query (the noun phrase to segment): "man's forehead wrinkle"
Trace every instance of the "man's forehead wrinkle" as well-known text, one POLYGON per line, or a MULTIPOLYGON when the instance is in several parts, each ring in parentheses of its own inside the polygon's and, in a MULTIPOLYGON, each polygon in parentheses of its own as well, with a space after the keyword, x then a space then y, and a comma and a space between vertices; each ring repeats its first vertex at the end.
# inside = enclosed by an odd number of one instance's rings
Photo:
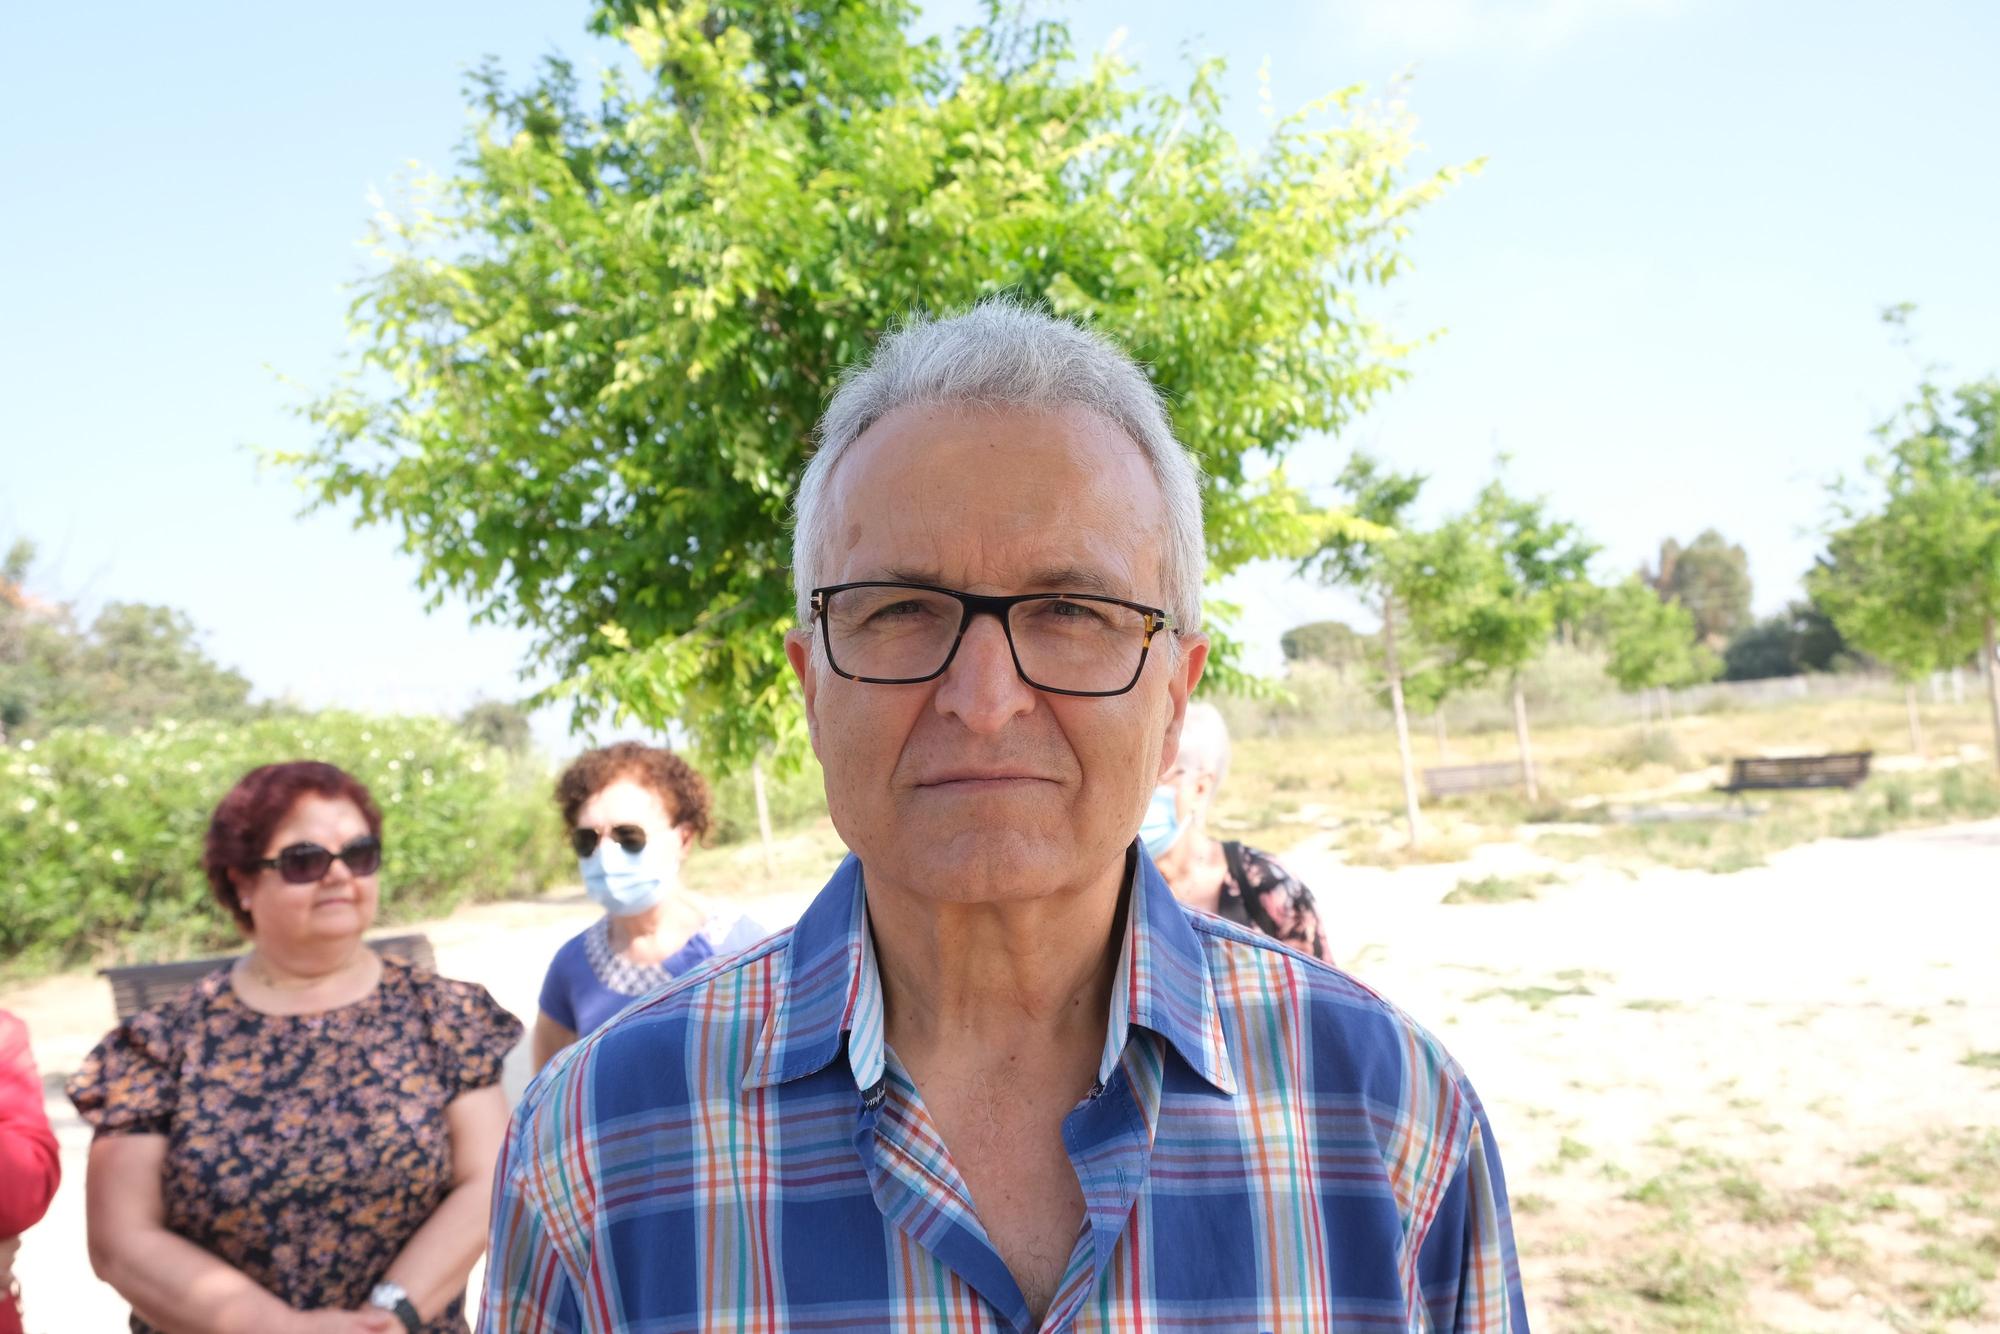
MULTIPOLYGON (((1021 592, 1041 591, 1098 593, 1113 596, 1127 596, 1132 592, 1100 571, 1081 565, 1040 567, 1006 583, 1019 583, 1021 592)), ((964 577, 946 573, 935 566, 922 564, 898 564, 885 567, 878 573, 882 579, 892 582, 953 587, 952 579, 964 577)))

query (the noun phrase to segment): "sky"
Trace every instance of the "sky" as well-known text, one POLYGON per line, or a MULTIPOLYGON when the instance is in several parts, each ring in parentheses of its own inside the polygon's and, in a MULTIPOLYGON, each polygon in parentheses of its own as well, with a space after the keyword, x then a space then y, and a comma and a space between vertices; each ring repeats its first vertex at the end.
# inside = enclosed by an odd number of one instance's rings
MULTIPOLYGON (((1411 379, 1339 438, 1301 441, 1287 463, 1295 479, 1322 489, 1356 446, 1429 475, 1433 509, 1461 506, 1507 456, 1507 477, 1602 542, 1601 573, 1614 575, 1711 525, 1748 549, 1759 612, 1783 607, 1815 553, 1828 481, 1861 471, 1875 425, 1932 365, 1948 378, 2000 373, 2000 175, 1990 168, 2000 121, 2000 7, 1981 3, 1732 3, 1727 0, 1238 0, 1086 0, 1039 9, 1067 19, 1085 50, 1114 41, 1150 82, 1178 84, 1194 56, 1222 55, 1238 134, 1256 138, 1259 65, 1281 111, 1356 81, 1399 94, 1419 123, 1418 171, 1483 159, 1483 169, 1419 214, 1408 247, 1415 269, 1372 300, 1398 335, 1436 335, 1408 361, 1411 379), (1914 348, 1895 346, 1876 312, 1903 300, 1917 304, 1914 348)), ((488 55, 520 79, 540 57, 561 52, 589 71, 614 58, 575 0, 352 0, 340 6, 111 4, 84 23, 57 5, 0 8, 0 545, 29 536, 42 551, 32 590, 90 611, 113 600, 165 603, 190 613, 213 656, 247 674, 261 695, 374 710, 455 711, 477 699, 519 697, 526 633, 474 625, 458 599, 431 604, 394 530, 356 528, 343 512, 303 515, 295 481, 258 466, 258 450, 302 448, 312 437, 293 410, 350 355, 343 314, 370 261, 361 242, 375 199, 415 165, 448 171, 466 127, 464 72, 488 55)), ((1365 621, 1350 598, 1267 566, 1227 580, 1251 666, 1276 670, 1282 630, 1325 615, 1365 621)), ((979 7, 958 0, 928 6, 921 26, 945 31, 979 7)))

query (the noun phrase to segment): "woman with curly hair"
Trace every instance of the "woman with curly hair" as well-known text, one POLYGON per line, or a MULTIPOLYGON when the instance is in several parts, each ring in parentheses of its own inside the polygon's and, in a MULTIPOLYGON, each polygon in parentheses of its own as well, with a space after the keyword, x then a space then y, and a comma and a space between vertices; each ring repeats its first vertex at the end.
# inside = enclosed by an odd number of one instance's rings
POLYGON ((605 910, 604 916, 559 948, 546 974, 533 1033, 533 1064, 538 1071, 557 1053, 631 1004, 710 958, 735 953, 769 933, 749 916, 718 912, 680 886, 681 862, 710 825, 710 792, 702 776, 671 750, 623 741, 579 756, 559 778, 555 794, 589 897, 605 910))
POLYGON ((482 987, 377 954, 362 939, 375 917, 385 856, 380 811, 363 785, 331 764, 292 761, 251 770, 223 799, 210 821, 203 862, 213 893, 252 948, 169 999, 133 1015, 101 1041, 66 1087, 81 1117, 96 1129, 85 1173, 87 1238, 93 1269, 131 1303, 133 1331, 243 1331, 247 1334, 462 1334, 468 1273, 485 1247, 492 1171, 508 1119, 500 1069, 522 1028, 482 987))

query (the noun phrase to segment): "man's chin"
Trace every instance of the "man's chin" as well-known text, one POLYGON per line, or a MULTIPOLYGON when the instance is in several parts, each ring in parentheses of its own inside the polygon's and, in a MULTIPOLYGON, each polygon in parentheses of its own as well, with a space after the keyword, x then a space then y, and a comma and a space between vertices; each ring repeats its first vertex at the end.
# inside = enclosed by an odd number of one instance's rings
POLYGON ((856 849, 872 879, 888 880, 909 893, 937 902, 968 903, 1027 902, 1074 888, 1081 855, 1072 837, 998 829, 970 829, 930 840, 920 849, 897 848, 872 861, 866 850, 856 849))

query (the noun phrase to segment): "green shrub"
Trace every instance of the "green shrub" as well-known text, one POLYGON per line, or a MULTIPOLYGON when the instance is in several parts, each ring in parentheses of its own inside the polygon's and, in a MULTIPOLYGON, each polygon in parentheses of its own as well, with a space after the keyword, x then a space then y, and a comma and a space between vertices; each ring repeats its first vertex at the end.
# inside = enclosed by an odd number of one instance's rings
POLYGON ((379 922, 385 924, 443 913, 460 902, 538 892, 572 869, 548 801, 549 776, 539 765, 479 744, 444 719, 327 713, 234 722, 173 723, 123 735, 96 728, 63 729, 0 754, 0 959, 11 973, 104 957, 167 958, 236 946, 236 928, 210 896, 199 862, 207 821, 220 798, 244 773, 262 763, 316 758, 340 765, 368 786, 384 814, 385 861, 379 922))

